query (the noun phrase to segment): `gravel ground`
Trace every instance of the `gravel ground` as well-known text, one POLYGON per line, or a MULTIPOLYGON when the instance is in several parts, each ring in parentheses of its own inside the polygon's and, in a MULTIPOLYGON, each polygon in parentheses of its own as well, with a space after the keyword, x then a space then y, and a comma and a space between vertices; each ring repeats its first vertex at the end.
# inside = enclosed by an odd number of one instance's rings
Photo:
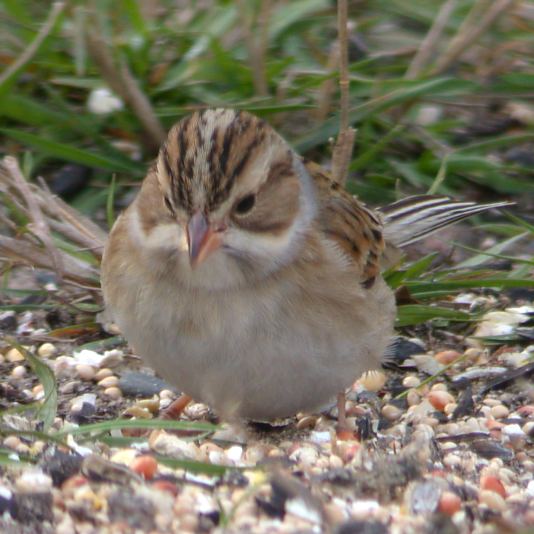
MULTIPOLYGON (((347 411, 351 430, 337 430, 335 407, 320 414, 304 414, 276 424, 221 424, 213 434, 159 430, 113 431, 113 437, 143 437, 137 444, 111 445, 96 437, 84 442, 70 434, 65 446, 40 436, 6 431, 7 427, 20 431, 41 429, 34 413, 11 410, 2 416, 2 449, 10 465, 0 465, 0 531, 7 533, 93 533, 244 532, 431 533, 534 532, 534 347, 528 325, 534 310, 529 302, 468 294, 458 296, 455 301, 486 308, 486 314, 474 333, 485 336, 522 331, 526 342, 486 346, 476 339, 462 340, 458 335, 426 328, 416 329, 417 339, 400 338, 388 356, 388 369, 369 374, 358 381, 347 396, 347 411), (204 462, 200 473, 172 467, 172 459, 204 462), (439 376, 426 385, 424 380, 438 372, 439 376)), ((55 321, 73 320, 53 310, 1 313, 0 327, 4 333, 14 335, 54 371, 58 390, 58 413, 52 428, 58 430, 121 417, 143 419, 157 418, 178 394, 156 377, 122 344, 112 350, 78 350, 78 345, 103 337, 93 326, 67 332, 77 341, 48 340, 45 333, 55 321)), ((21 407, 44 398, 43 388, 22 354, 4 340, 0 346, 0 409, 21 407)), ((193 403, 186 408, 181 419, 188 421, 217 422, 216 416, 204 405, 193 403)))

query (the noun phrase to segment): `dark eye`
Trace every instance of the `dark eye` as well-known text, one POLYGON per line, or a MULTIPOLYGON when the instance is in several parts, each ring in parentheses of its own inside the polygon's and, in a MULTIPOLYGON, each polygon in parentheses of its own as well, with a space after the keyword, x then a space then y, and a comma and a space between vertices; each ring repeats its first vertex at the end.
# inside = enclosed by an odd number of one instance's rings
POLYGON ((174 209, 169 198, 165 196, 164 199, 164 201, 165 205, 170 212, 170 213, 174 215, 174 209))
POLYGON ((236 205, 234 209, 237 214, 242 215, 247 213, 254 207, 255 201, 255 194, 250 194, 241 199, 236 205))

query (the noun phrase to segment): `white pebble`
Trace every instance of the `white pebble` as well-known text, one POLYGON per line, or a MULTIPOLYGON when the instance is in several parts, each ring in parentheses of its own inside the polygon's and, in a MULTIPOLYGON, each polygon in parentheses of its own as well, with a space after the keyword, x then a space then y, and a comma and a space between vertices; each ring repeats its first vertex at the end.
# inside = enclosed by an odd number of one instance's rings
POLYGON ((122 397, 122 392, 119 387, 113 386, 105 389, 104 388, 103 394, 108 397, 112 399, 118 399, 122 397))
POLYGON ((241 461, 243 454, 243 449, 241 446, 235 445, 230 447, 226 450, 226 455, 229 460, 230 460, 235 464, 236 464, 241 461))
POLYGON ((48 358, 54 356, 57 352, 57 348, 51 343, 43 343, 39 348, 37 352, 40 357, 44 358, 48 358))
POLYGON ((19 365, 15 367, 14 367, 11 373, 11 376, 16 379, 20 379, 24 377, 26 375, 27 371, 24 365, 19 365))
POLYGON ((22 492, 34 493, 34 492, 50 490, 52 487, 52 479, 39 470, 30 470, 22 473, 15 481, 15 485, 18 490, 22 492))
POLYGON ((78 364, 75 368, 77 374, 80 379, 84 381, 92 381, 95 376, 95 369, 93 366, 86 364, 78 364))
POLYGON ((491 415, 496 419, 500 419, 508 417, 509 413, 509 409, 505 406, 501 404, 502 405, 493 406, 491 409, 491 415))
POLYGON ((406 377, 405 377, 402 383, 404 387, 409 388, 415 388, 419 386, 421 382, 419 378, 415 376, 411 375, 410 375, 406 377))

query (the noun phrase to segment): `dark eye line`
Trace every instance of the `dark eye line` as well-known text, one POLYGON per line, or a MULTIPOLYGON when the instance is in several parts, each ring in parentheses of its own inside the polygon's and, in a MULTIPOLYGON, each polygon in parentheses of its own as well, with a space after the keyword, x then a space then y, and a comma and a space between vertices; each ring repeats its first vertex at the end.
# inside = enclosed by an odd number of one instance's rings
POLYGON ((247 213, 254 207, 256 196, 255 194, 249 194, 244 197, 237 202, 234 209, 237 214, 242 215, 247 213))

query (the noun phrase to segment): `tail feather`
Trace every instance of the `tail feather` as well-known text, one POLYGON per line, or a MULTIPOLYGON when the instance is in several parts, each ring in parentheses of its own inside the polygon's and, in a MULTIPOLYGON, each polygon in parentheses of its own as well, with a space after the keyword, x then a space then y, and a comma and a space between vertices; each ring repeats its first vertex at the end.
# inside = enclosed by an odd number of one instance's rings
POLYGON ((515 203, 506 201, 487 204, 478 204, 466 201, 457 201, 445 196, 420 195, 406 198, 380 209, 384 224, 384 237, 387 242, 397 247, 402 247, 424 238, 440 229, 477 214, 493 209, 512 205, 515 203))

